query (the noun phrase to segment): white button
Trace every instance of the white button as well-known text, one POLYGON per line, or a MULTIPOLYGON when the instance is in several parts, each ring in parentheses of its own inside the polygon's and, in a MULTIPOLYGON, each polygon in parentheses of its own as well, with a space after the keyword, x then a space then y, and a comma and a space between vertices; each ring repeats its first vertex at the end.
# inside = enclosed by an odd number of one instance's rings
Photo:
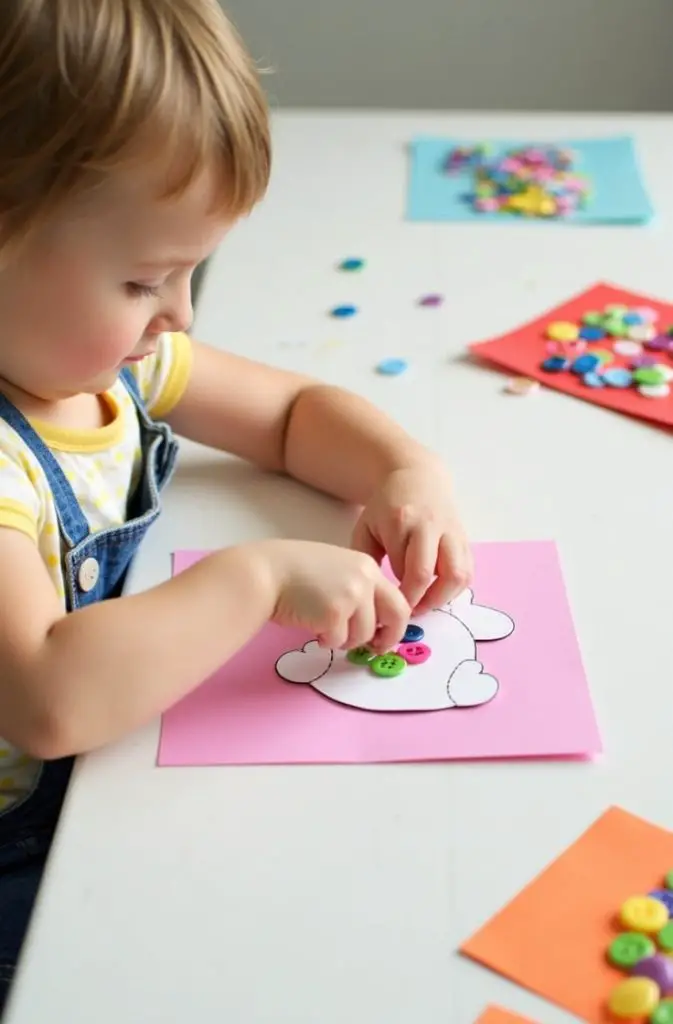
POLYGON ((96 587, 100 574, 99 562, 94 558, 89 557, 85 560, 80 567, 78 575, 78 580, 80 588, 84 593, 88 593, 96 587))

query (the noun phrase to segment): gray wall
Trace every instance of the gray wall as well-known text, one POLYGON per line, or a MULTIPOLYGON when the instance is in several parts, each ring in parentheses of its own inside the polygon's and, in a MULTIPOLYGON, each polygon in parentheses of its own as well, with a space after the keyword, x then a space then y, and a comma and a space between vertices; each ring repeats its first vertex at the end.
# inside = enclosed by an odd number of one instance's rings
POLYGON ((279 106, 547 110, 663 111, 673 109, 673 0, 222 0, 256 58, 276 68, 266 84, 273 101, 279 106))

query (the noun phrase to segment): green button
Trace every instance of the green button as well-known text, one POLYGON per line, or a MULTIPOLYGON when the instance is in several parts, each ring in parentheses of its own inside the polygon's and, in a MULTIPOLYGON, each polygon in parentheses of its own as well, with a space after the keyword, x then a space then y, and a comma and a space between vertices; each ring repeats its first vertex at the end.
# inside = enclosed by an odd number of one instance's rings
POLYGON ((654 943, 647 936, 634 932, 626 932, 619 935, 613 940, 608 949, 608 959, 616 966, 624 968, 630 968, 645 958, 654 954, 656 950, 654 943))
POLYGON ((616 337, 621 337, 625 336, 628 329, 621 318, 613 317, 611 316, 604 319, 603 326, 604 330, 609 334, 616 337))
POLYGON ((650 1024, 673 1024, 673 999, 663 999, 652 1013, 648 1019, 650 1024))
POLYGON ((349 650, 347 654, 347 659, 354 664, 361 665, 369 663, 375 656, 373 651, 366 647, 362 646, 349 650))
POLYGON ((402 657, 392 652, 376 656, 369 664, 372 672, 377 675, 383 677, 393 677, 402 673, 407 666, 405 661, 402 657))
POLYGON ((597 326, 602 327, 605 319, 606 319, 602 313, 595 311, 589 311, 582 316, 582 322, 589 326, 597 326))
POLYGON ((666 382, 666 375, 657 366, 651 367, 642 367, 635 370, 633 376, 636 383, 646 385, 658 385, 666 382))
POLYGON ((660 948, 666 951, 670 951, 673 950, 673 921, 669 921, 660 931, 657 936, 657 940, 660 948))
POLYGON ((664 881, 666 888, 673 890, 673 869, 666 874, 664 881))
POLYGON ((611 316, 615 317, 620 318, 629 312, 628 307, 620 304, 610 304, 605 307, 605 312, 611 316))

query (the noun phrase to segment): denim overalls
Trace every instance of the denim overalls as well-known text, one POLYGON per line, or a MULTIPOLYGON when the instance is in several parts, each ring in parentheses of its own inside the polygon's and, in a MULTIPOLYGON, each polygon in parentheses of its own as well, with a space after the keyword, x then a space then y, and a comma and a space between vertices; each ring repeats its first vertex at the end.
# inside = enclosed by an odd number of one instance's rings
MULTIPOLYGON (((132 373, 125 369, 120 376, 135 404, 139 423, 143 464, 138 485, 128 504, 126 523, 92 534, 71 487, 56 460, 25 417, 0 393, 0 415, 30 448, 47 476, 55 504, 65 557, 64 568, 67 610, 71 611, 117 595, 121 592, 127 570, 145 534, 160 512, 160 492, 172 475, 177 453, 177 445, 168 426, 151 420, 145 409, 132 373)), ((29 797, 0 816, 0 1014, 5 1000, 68 783, 74 759, 65 759, 44 763, 36 787, 29 797)))

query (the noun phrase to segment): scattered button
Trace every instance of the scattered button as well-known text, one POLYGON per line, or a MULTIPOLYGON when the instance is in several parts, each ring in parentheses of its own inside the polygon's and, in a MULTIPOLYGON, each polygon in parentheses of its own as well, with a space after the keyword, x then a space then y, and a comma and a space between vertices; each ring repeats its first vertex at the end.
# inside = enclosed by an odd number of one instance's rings
POLYGON ((667 888, 673 890, 673 869, 666 874, 664 881, 667 888))
POLYGON ((595 371, 601 364, 600 359, 593 354, 586 353, 580 356, 572 362, 571 371, 578 375, 583 375, 595 371))
POLYGON ((429 294, 420 298, 418 304, 423 307, 437 307, 443 304, 444 299, 441 294, 429 294))
POLYGON ((634 380, 637 384, 650 385, 655 385, 665 383, 665 378, 658 365, 651 367, 638 368, 633 375, 634 380))
POLYGON ((642 321, 646 323, 655 323, 659 319, 659 315, 657 311, 651 307, 639 307, 632 311, 640 316, 642 321))
POLYGON ((577 339, 579 335, 579 329, 576 323, 568 321, 556 321, 547 325, 546 332, 547 337, 556 341, 573 341, 577 339))
POLYGON ((629 327, 627 331, 627 336, 630 340, 642 342, 647 342, 652 340, 656 335, 655 329, 649 324, 642 324, 629 327))
POLYGON ((332 308, 330 316, 337 318, 348 318, 354 316, 357 312, 357 307, 353 305, 343 305, 332 308))
POLYGON ((600 359, 601 365, 605 365, 613 362, 613 353, 606 349, 593 349, 591 354, 600 359))
POLYGON ((596 342, 605 338, 605 332, 601 326, 585 324, 579 329, 579 337, 589 342, 596 342))
POLYGON ((641 960, 652 955, 656 952, 656 948, 651 939, 639 933, 633 932, 627 932, 619 935, 612 941, 608 949, 608 959, 616 966, 624 968, 631 968, 641 960))
POLYGON ((603 379, 608 386, 615 388, 627 388, 631 385, 634 376, 628 369, 620 367, 609 367, 603 371, 603 379))
POLYGON ((605 307, 605 311, 608 315, 621 318, 622 317, 629 312, 628 307, 621 304, 610 304, 605 307))
MULTIPOLYGON (((421 664, 427 661, 431 655, 431 649, 423 643, 403 643, 398 647, 397 652, 408 664, 413 665, 421 664)), ((673 959, 670 964, 673 968, 673 959)))
POLYGON ((340 263, 339 267, 342 271, 353 272, 362 269, 365 265, 365 261, 362 259, 353 257, 345 259, 340 263))
POLYGON ((626 313, 622 316, 623 321, 626 325, 631 326, 641 324, 645 322, 643 318, 640 313, 634 310, 626 313))
POLYGON ((651 897, 645 896, 635 896, 626 900, 620 911, 620 919, 623 925, 629 930, 643 932, 648 934, 660 931, 667 922, 669 917, 667 908, 663 903, 651 897))
POLYGON ((673 951, 673 921, 669 921, 661 930, 657 935, 657 941, 661 949, 665 951, 673 951))
POLYGON ((583 324, 595 327, 602 327, 605 318, 602 313, 595 311, 589 311, 583 315, 582 320, 583 324))
POLYGON ((649 1017, 649 1024, 673 1024, 673 999, 663 999, 649 1017))
POLYGON ((552 356, 544 360, 541 366, 542 370, 552 373, 557 373, 566 370, 569 364, 565 358, 561 356, 552 356))
POLYGON ((367 664, 374 659, 375 653, 365 646, 361 646, 356 648, 349 650, 347 654, 347 658, 352 664, 363 665, 367 664))
POLYGON ((583 376, 583 383, 588 386, 594 388, 602 388, 606 386, 602 376, 595 372, 589 372, 583 376))
POLYGON ((622 339, 614 342, 613 349, 615 353, 621 356, 628 357, 636 356, 642 353, 643 347, 641 343, 637 341, 622 339))
POLYGON ((656 385, 640 385, 638 388, 638 392, 644 397, 654 399, 666 398, 670 393, 670 387, 668 383, 664 383, 656 385))
POLYGON ((373 673, 381 677, 393 677, 397 676, 403 672, 407 666, 406 661, 400 656, 392 651, 375 657, 369 662, 369 667, 373 673))
POLYGON ((89 593, 95 588, 100 576, 100 569, 98 561, 95 558, 91 557, 86 559, 81 565, 78 572, 78 583, 81 590, 85 593, 89 593))
POLYGON ((416 643, 422 641, 425 635, 423 628, 416 624, 410 623, 406 629, 403 637, 400 643, 416 643))
POLYGON ((644 342, 644 347, 649 350, 654 351, 667 351, 669 347, 671 339, 668 335, 656 335, 644 342))
POLYGON ((521 396, 526 396, 534 393, 539 390, 540 386, 538 381, 523 377, 519 377, 510 379, 505 386, 505 391, 510 394, 521 396))
POLYGON ((632 360, 631 365, 632 369, 647 367, 657 365, 656 357, 652 356, 642 355, 632 360))
POLYGON ((669 917, 673 917, 673 892, 667 889, 655 889, 647 894, 652 898, 658 900, 665 905, 669 913, 669 917))
POLYGON ((406 360, 398 358, 391 358, 382 361, 377 365, 376 370, 379 374, 393 376, 399 375, 405 372, 408 368, 408 364, 406 360))
POLYGON ((631 977, 648 978, 656 983, 662 994, 673 994, 673 958, 656 953, 651 956, 643 959, 631 968, 631 977))
POLYGON ((604 319, 603 325, 606 333, 614 337, 623 337, 629 329, 626 327, 621 319, 611 318, 604 319))
POLYGON ((617 985, 612 991, 609 1001, 609 1009, 616 1016, 622 1018, 640 1018, 652 1012, 657 1006, 660 996, 660 990, 653 980, 645 978, 628 978, 617 985))

